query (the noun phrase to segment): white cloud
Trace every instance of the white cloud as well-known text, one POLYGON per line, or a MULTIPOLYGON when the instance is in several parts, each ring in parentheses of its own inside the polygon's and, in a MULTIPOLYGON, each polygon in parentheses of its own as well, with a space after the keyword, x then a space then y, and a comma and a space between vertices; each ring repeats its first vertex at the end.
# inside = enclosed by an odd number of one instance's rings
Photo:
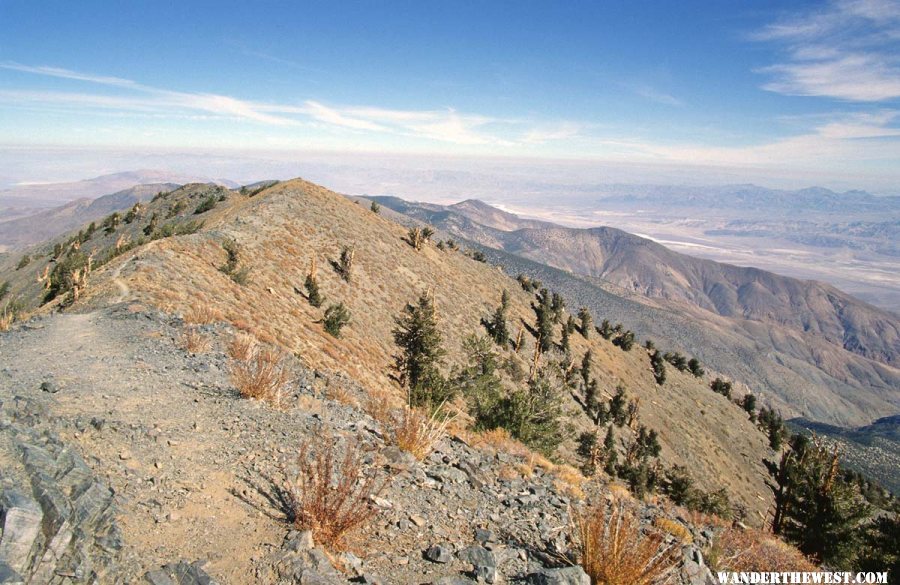
POLYGON ((783 45, 786 57, 780 62, 758 70, 769 75, 773 78, 763 86, 765 90, 791 95, 818 96, 857 102, 881 102, 900 98, 900 2, 893 0, 836 0, 815 11, 797 15, 770 25, 752 36, 755 40, 773 42, 783 45))
POLYGON ((25 65, 7 62, 0 64, 0 68, 10 70, 112 87, 129 91, 130 95, 57 91, 0 90, 0 101, 22 105, 50 104, 60 106, 146 112, 170 113, 200 112, 276 126, 292 126, 314 122, 335 130, 376 133, 464 145, 489 145, 508 146, 529 142, 539 133, 527 122, 494 118, 475 114, 461 113, 453 109, 433 110, 398 110, 364 106, 342 106, 328 105, 316 100, 307 100, 298 105, 256 102, 218 94, 175 91, 144 85, 128 79, 87 74, 55 67, 25 65))

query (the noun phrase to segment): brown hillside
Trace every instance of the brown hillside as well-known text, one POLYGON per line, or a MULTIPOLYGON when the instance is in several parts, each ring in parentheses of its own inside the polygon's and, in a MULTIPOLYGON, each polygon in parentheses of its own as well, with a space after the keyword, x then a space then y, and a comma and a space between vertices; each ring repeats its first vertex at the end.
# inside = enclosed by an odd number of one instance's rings
MULTIPOLYGON (((479 321, 495 307, 504 288, 511 293, 510 319, 515 333, 522 322, 532 323, 535 315, 529 306, 534 297, 497 268, 476 261, 457 251, 441 251, 431 244, 417 252, 403 240, 407 229, 342 196, 300 179, 275 185, 252 197, 229 191, 226 201, 200 217, 206 224, 195 234, 158 239, 124 254, 92 273, 84 296, 70 311, 132 298, 172 312, 186 313, 199 307, 212 307, 222 318, 266 341, 276 342, 294 352, 311 367, 345 372, 372 391, 383 389, 400 392, 389 376, 394 350, 391 333, 394 319, 406 304, 425 291, 433 291, 451 363, 460 363, 462 338, 472 333, 484 333, 479 321), (321 324, 322 309, 313 308, 294 288, 301 288, 311 259, 316 258, 320 285, 329 302, 343 302, 352 312, 352 321, 338 340, 325 333, 321 324), (250 282, 241 287, 219 270, 227 258, 221 243, 232 237, 240 247, 241 264, 251 267, 250 282), (329 264, 346 244, 356 249, 352 282, 343 282, 329 264)), ((735 405, 708 389, 707 382, 669 368, 669 379, 662 388, 654 382, 646 351, 638 347, 627 353, 594 335, 588 343, 576 334, 572 339, 573 354, 579 358, 589 346, 594 353, 594 371, 603 392, 609 393, 622 382, 631 396, 641 399, 641 422, 660 432, 665 462, 686 465, 702 488, 727 487, 733 499, 753 511, 757 520, 769 505, 761 460, 768 455, 764 437, 735 405)), ((570 438, 560 451, 564 457, 572 453, 579 430, 590 426, 572 399, 566 407, 572 413, 570 438)), ((180 198, 190 198, 190 211, 210 187, 192 184, 149 206, 172 205, 180 198)), ((533 341, 526 333, 525 357, 530 355, 533 341)))

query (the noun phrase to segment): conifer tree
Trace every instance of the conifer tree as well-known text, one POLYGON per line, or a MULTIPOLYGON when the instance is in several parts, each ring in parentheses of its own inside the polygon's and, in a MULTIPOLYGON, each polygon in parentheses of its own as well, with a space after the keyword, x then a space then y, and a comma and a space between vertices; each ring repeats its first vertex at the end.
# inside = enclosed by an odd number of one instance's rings
POLYGON ((579 331, 585 339, 588 339, 591 331, 593 327, 592 322, 592 317, 589 311, 586 307, 581 307, 578 313, 578 316, 580 323, 579 331))
POLYGON ((325 299, 321 293, 319 287, 317 275, 317 270, 315 256, 311 261, 309 271, 306 277, 305 286, 309 303, 314 307, 318 308, 322 305, 325 299))
POLYGON ((400 355, 395 357, 395 367, 400 383, 409 389, 411 405, 416 406, 427 404, 437 405, 448 397, 444 395, 448 390, 446 382, 441 375, 439 369, 445 354, 442 335, 438 327, 435 307, 432 299, 427 293, 423 293, 415 304, 408 303, 402 313, 395 321, 393 332, 394 341, 400 349, 400 355))
POLYGON ((701 364, 697 358, 691 358, 688 362, 688 368, 692 375, 698 378, 702 377, 705 373, 704 369, 702 368, 701 364))
POLYGON ((343 303, 331 304, 325 311, 323 321, 325 330, 334 337, 339 338, 341 335, 341 329, 350 323, 350 313, 343 303))
POLYGON ((604 319, 601 324, 601 325, 597 327, 597 331, 601 337, 607 340, 610 340, 613 334, 613 330, 608 319, 604 319))
POLYGON ((604 449, 605 461, 604 468, 607 474, 614 476, 617 470, 617 462, 618 456, 615 447, 615 440, 613 426, 610 425, 604 440, 604 449))
POLYGON ((780 463, 766 462, 770 475, 773 479, 772 487, 776 505, 772 526, 773 532, 796 544, 803 553, 829 566, 848 568, 857 553, 861 535, 860 526, 870 513, 855 483, 845 481, 839 467, 839 453, 837 449, 829 450, 823 443, 795 435, 791 440, 791 446, 782 456, 780 463))
POLYGON ((493 341, 505 349, 509 343, 510 337, 507 320, 507 313, 510 299, 508 291, 505 290, 502 292, 500 304, 492 316, 489 320, 483 320, 483 323, 493 341))
POLYGON ((540 290, 537 297, 537 304, 532 303, 532 307, 535 312, 537 320, 536 325, 536 332, 538 340, 538 348, 541 353, 547 352, 551 349, 553 342, 553 336, 554 314, 552 306, 552 296, 548 290, 545 288, 540 290))

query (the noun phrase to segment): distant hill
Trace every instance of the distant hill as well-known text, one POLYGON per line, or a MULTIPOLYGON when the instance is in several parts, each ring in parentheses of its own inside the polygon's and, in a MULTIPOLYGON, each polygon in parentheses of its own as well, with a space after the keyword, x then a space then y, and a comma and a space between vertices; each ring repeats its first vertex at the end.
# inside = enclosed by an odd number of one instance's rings
POLYGON ((210 182, 236 188, 235 182, 219 179, 213 179, 196 175, 187 175, 164 170, 142 169, 133 171, 114 173, 78 181, 53 183, 32 183, 22 184, 0 191, 0 198, 13 198, 63 202, 84 198, 93 198, 120 191, 141 184, 168 183, 184 184, 194 182, 210 182))
POLYGON ((789 412, 847 425, 869 422, 874 413, 890 414, 900 410, 900 371, 895 367, 898 349, 898 320, 894 314, 870 306, 827 285, 784 277, 756 269, 738 267, 680 255, 654 242, 612 228, 572 229, 532 220, 515 221, 515 216, 483 205, 445 206, 396 202, 394 198, 372 198, 416 220, 431 223, 453 235, 506 253, 493 257, 509 270, 546 275, 554 286, 593 308, 600 303, 599 316, 622 322, 647 336, 661 337, 681 349, 702 357, 718 370, 747 384, 754 391, 770 391, 789 412), (541 263, 583 276, 577 278, 547 271, 541 263), (603 287, 616 293, 601 304, 596 291, 603 287), (631 303, 626 306, 616 300, 624 295, 631 303), (520 259, 531 259, 539 264, 525 264, 520 259))
POLYGON ((0 223, 0 250, 20 248, 41 242, 92 221, 98 220, 111 213, 129 208, 139 201, 146 201, 160 191, 169 191, 178 187, 176 183, 156 183, 135 186, 115 193, 94 199, 86 198, 78 199, 58 207, 0 223))

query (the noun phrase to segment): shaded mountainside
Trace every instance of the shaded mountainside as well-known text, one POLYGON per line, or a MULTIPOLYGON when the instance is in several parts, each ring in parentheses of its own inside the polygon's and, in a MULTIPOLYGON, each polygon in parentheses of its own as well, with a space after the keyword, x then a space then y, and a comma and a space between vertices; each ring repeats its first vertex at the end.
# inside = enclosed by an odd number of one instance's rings
MULTIPOLYGON (((340 371, 372 392, 401 393, 390 373, 397 350, 391 332, 405 304, 427 291, 435 300, 450 364, 463 364, 462 341, 471 334, 485 332, 480 322, 496 308, 503 290, 510 293, 509 318, 514 334, 534 321, 533 297, 502 271, 459 252, 428 245, 417 251, 405 241, 407 230, 393 220, 347 198, 296 179, 246 194, 208 185, 188 185, 150 203, 134 223, 120 225, 110 234, 97 233, 81 248, 107 250, 122 238, 137 244, 92 272, 78 302, 67 311, 103 306, 126 296, 169 312, 186 313, 198 307, 209 307, 222 319, 262 340, 288 349, 311 368, 340 371), (341 302, 350 310, 351 320, 338 339, 323 331, 323 313, 298 292, 314 259, 318 265, 318 279, 327 304, 341 302), (222 243, 232 239, 238 244, 240 264, 249 269, 249 281, 241 286, 219 270, 228 260, 222 243), (140 238, 154 212, 174 226, 169 233, 198 220, 186 233, 144 242, 140 238), (346 283, 328 264, 337 259, 344 245, 355 248, 352 279, 346 283), (210 197, 218 201, 213 209, 197 214, 193 213, 210 197)), ((640 405, 640 422, 659 432, 662 462, 687 466, 702 489, 727 488, 733 500, 748 508, 755 523, 761 521, 770 500, 762 460, 770 455, 766 439, 736 404, 708 389, 709 381, 672 369, 663 387, 657 384, 644 348, 623 351, 595 335, 588 340, 572 335, 572 354, 579 359, 588 348, 594 354, 592 372, 604 401, 620 383, 640 405)), ((3 277, 13 275, 13 294, 34 305, 42 294, 35 278, 43 272, 55 241, 30 250, 35 260, 17 272, 13 258, 0 268, 3 277)), ((594 427, 580 407, 577 396, 564 395, 565 436, 557 455, 572 462, 579 433, 594 427)), ((536 340, 525 332, 519 359, 529 361, 536 340)), ((56 299, 41 310, 59 306, 56 299)), ((627 438, 633 432, 626 427, 622 432, 627 438)))
MULTIPOLYGON (((395 198, 373 198, 416 220, 431 222, 454 237, 471 240, 485 246, 490 259, 503 265, 510 274, 526 273, 565 293, 573 303, 591 308, 597 318, 610 318, 661 344, 697 356, 718 371, 746 384, 751 390, 763 392, 787 413, 848 426, 870 422, 876 413, 889 414, 900 410, 900 372, 895 367, 853 353, 820 333, 842 327, 834 322, 846 319, 867 334, 863 336, 871 345, 897 347, 889 342, 897 326, 893 315, 861 303, 828 286, 778 276, 761 270, 740 268, 678 255, 653 242, 613 229, 522 228, 509 233, 488 225, 492 214, 464 215, 451 209, 429 204, 396 203, 395 198), (759 318, 755 320, 739 315, 726 317, 687 300, 692 296, 707 299, 744 299, 759 318), (785 323, 776 322, 770 311, 763 311, 770 286, 779 292, 774 298, 785 323), (660 283, 671 298, 648 298, 644 280, 660 283), (577 275, 595 265, 595 272, 628 276, 611 283, 603 276, 577 275), (879 330, 887 330, 884 341, 865 325, 874 313, 879 330), (839 299, 850 304, 838 313, 828 299, 839 299), (809 315, 799 323, 792 313, 794 304, 809 315), (713 275, 717 286, 690 283, 713 275), (730 281, 740 277, 747 280, 742 289, 730 281)), ((504 223, 511 226, 510 214, 505 214, 504 223)))
POLYGON ((178 187, 176 183, 155 183, 136 186, 94 199, 81 198, 58 207, 0 223, 0 249, 6 248, 13 249, 32 245, 52 238, 70 230, 78 228, 87 223, 98 220, 111 213, 129 208, 139 201, 145 201, 162 191, 169 191, 178 187))
POLYGON ((860 472, 876 480, 896 494, 900 492, 900 478, 896 472, 900 467, 900 414, 879 419, 866 426, 851 428, 838 427, 801 418, 793 419, 787 422, 792 428, 817 435, 838 443, 842 452, 842 458, 849 468, 860 472))

